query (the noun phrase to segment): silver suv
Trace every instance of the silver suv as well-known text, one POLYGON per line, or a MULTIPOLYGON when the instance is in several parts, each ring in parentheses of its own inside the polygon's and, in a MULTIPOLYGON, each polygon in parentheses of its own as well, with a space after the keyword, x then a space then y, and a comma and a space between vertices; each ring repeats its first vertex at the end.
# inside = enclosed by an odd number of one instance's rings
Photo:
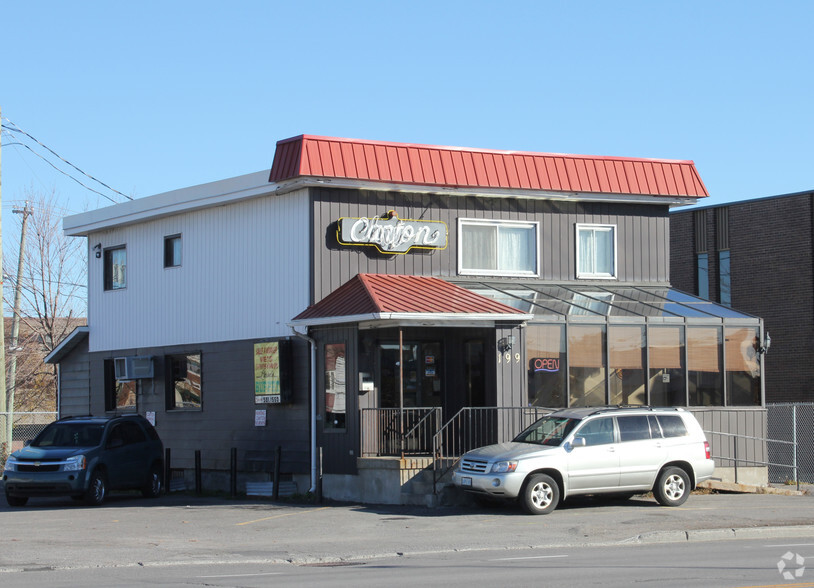
POLYGON ((509 442, 486 446, 464 454, 453 472, 453 484, 484 499, 518 499, 528 514, 548 514, 556 508, 559 502, 571 496, 595 494, 631 495, 652 490, 657 501, 666 506, 682 505, 696 484, 712 477, 714 467, 709 445, 699 424, 692 414, 679 408, 619 407, 562 409, 540 419, 509 442))

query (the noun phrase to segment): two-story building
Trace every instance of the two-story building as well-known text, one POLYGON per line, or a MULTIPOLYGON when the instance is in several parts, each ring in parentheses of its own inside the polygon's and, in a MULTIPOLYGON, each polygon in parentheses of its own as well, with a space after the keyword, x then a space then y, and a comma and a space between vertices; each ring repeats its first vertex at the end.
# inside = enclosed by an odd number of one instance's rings
POLYGON ((176 467, 191 470, 196 449, 212 484, 224 484, 236 448, 242 473, 266 472, 275 447, 282 447, 282 468, 305 493, 321 478, 326 497, 398 503, 399 498, 376 490, 377 479, 368 477, 370 455, 424 455, 429 462, 459 454, 464 436, 490 441, 523 424, 541 408, 617 404, 686 406, 723 430, 738 423, 750 432, 763 431, 763 327, 760 319, 670 288, 670 210, 708 196, 692 161, 532 153, 378 142, 302 135, 278 142, 271 170, 178 190, 69 217, 63 222, 66 234, 88 238, 88 327, 51 356, 71 378, 61 383, 62 408, 94 413, 137 411, 153 418, 176 467))

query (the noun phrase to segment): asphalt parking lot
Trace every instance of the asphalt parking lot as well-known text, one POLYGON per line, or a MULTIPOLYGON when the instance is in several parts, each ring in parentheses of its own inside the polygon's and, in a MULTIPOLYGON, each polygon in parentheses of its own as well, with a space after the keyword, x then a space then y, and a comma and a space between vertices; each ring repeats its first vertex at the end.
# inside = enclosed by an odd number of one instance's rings
POLYGON ((814 495, 798 496, 727 494, 695 494, 679 508, 660 507, 652 497, 642 496, 626 501, 584 499, 569 501, 549 516, 530 516, 511 506, 488 509, 457 507, 429 508, 343 504, 302 504, 249 499, 232 500, 174 493, 150 500, 135 494, 112 494, 102 507, 86 507, 69 499, 32 499, 25 508, 11 508, 0 500, 0 571, 118 566, 167 565, 196 562, 331 562, 396 555, 499 548, 518 550, 548 546, 615 544, 626 542, 702 541, 723 538, 814 537, 814 495))

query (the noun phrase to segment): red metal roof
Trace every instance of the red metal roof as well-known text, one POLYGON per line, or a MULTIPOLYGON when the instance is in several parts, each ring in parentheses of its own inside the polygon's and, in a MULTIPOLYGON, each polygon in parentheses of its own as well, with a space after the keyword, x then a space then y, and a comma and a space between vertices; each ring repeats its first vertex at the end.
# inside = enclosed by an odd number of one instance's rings
POLYGON ((486 188, 639 195, 705 197, 709 195, 692 161, 518 152, 398 143, 302 135, 278 141, 269 181, 277 182, 302 176, 311 177, 341 178, 379 182, 452 187, 486 188))
POLYGON ((523 313, 516 309, 470 291, 438 278, 423 276, 372 274, 359 274, 319 301, 295 317, 293 321, 336 317, 389 314, 439 314, 494 315, 495 320, 505 315, 512 315, 512 319, 523 313))

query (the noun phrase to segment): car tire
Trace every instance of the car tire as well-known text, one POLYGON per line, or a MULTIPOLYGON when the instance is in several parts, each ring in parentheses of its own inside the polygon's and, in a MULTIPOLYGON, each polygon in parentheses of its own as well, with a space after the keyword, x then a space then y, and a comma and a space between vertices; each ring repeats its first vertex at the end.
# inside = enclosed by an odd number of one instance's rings
POLYGON ((102 471, 95 470, 91 476, 88 488, 84 496, 85 503, 89 506, 98 506, 103 503, 107 492, 107 481, 102 471))
POLYGON ((548 514, 557 508, 560 497, 560 492, 559 487, 555 480, 549 476, 544 474, 535 474, 528 478, 523 488, 520 498, 523 509, 529 514, 535 515, 548 514))
POLYGON ((6 492, 6 500, 9 506, 14 507, 21 507, 26 505, 28 501, 28 497, 14 496, 10 495, 6 492))
POLYGON ((653 492, 656 499, 662 506, 679 506, 685 502, 689 496, 691 490, 689 477, 685 470, 678 467, 668 467, 662 471, 658 477, 653 492))
POLYGON ((142 489, 142 495, 147 498, 157 498, 161 493, 163 489, 162 470, 159 465, 153 465, 149 471, 145 485, 142 489))

